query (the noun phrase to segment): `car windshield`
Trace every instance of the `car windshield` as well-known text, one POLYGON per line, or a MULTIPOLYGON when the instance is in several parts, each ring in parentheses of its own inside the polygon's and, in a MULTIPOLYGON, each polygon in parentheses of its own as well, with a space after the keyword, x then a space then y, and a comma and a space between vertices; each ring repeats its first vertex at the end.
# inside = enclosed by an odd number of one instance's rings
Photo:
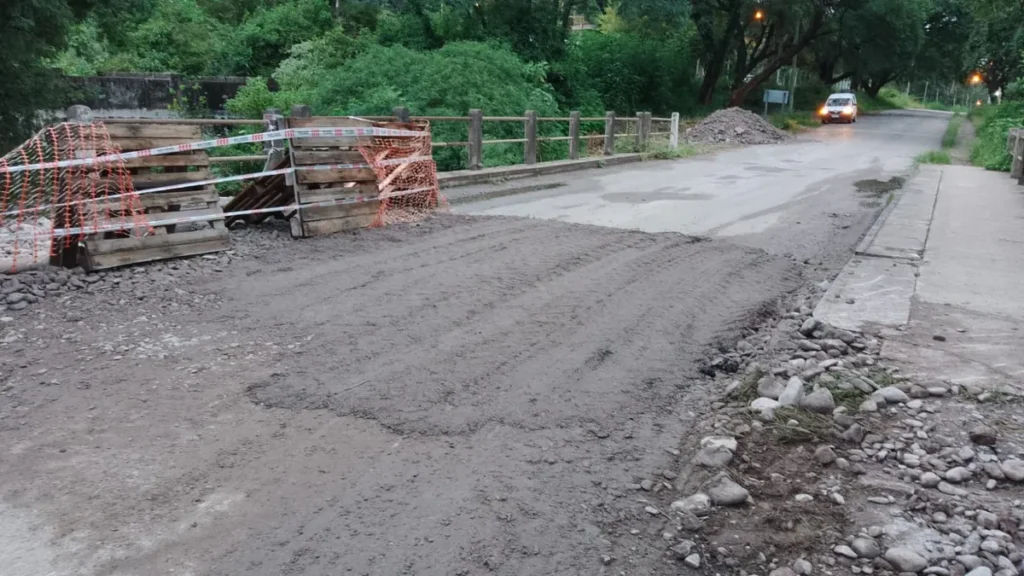
POLYGON ((852 101, 848 98, 832 98, 827 101, 827 106, 848 106, 852 101))

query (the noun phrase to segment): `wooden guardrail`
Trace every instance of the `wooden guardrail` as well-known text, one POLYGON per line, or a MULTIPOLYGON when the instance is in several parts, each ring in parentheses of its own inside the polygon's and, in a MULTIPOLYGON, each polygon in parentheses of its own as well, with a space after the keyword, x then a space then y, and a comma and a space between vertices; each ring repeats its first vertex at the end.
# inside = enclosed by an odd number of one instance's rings
POLYGON ((1024 128, 1016 128, 1010 130, 1008 140, 1008 149, 1012 157, 1011 170, 1011 176, 1017 179, 1020 184, 1024 185, 1024 128))
MULTIPOLYGON (((634 116, 619 116, 610 110, 602 117, 582 117, 579 111, 572 111, 568 117, 539 117, 535 111, 526 111, 523 116, 485 116, 480 109, 469 110, 469 116, 412 116, 406 107, 395 107, 391 116, 363 116, 366 120, 407 122, 426 121, 433 123, 466 123, 468 139, 464 141, 441 141, 432 143, 433 148, 467 148, 467 167, 472 170, 483 169, 485 146, 501 144, 522 143, 524 147, 523 164, 532 165, 538 162, 538 143, 564 141, 568 143, 568 159, 579 159, 587 141, 601 141, 601 154, 612 157, 616 152, 616 142, 623 138, 631 138, 635 151, 646 151, 654 139, 667 139, 668 147, 678 148, 680 115, 674 112, 670 117, 653 117, 650 112, 639 112, 634 116), (484 140, 484 123, 519 123, 523 125, 523 137, 484 140), (568 136, 538 136, 539 123, 568 123, 568 136), (604 132, 596 134, 582 134, 582 123, 604 122, 604 132)), ((112 118, 100 120, 106 123, 161 124, 192 125, 213 127, 266 126, 266 120, 240 119, 134 119, 112 118)), ((258 155, 210 156, 209 163, 216 164, 239 162, 266 162, 267 153, 258 155)), ((269 115, 280 115, 280 110, 266 110, 269 115)), ((296 106, 298 110, 306 106, 296 106)), ((269 147, 264 150, 269 153, 269 147)))

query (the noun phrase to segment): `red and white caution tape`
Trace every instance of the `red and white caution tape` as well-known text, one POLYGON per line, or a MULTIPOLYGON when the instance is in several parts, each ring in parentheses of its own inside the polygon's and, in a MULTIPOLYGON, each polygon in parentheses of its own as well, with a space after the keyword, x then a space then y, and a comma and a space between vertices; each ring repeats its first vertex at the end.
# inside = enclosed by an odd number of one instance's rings
MULTIPOLYGON (((371 168, 371 165, 364 163, 352 164, 333 164, 301 166, 261 172, 217 178, 145 189, 131 193, 125 193, 53 204, 45 204, 31 207, 0 212, 0 216, 6 216, 40 211, 60 206, 67 206, 100 202, 154 193, 174 191, 223 183, 250 180, 266 177, 291 174, 297 171, 317 171, 371 168)), ((415 157, 399 158, 378 162, 379 165, 392 165, 407 164, 425 161, 433 161, 431 156, 416 156, 415 157)))
POLYGON ((370 127, 341 127, 339 128, 297 128, 195 142, 90 158, 48 162, 32 164, 0 167, 0 173, 11 173, 78 166, 82 166, 191 151, 201 150, 238 144, 252 143, 299 138, 340 137, 426 137, 429 132, 370 127))

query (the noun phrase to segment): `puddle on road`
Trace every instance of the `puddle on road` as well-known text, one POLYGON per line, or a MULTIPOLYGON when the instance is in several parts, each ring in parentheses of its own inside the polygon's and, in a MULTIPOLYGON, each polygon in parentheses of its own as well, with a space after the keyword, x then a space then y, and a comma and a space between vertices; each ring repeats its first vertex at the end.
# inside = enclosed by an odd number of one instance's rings
POLYGON ((902 188, 906 182, 905 177, 895 176, 886 181, 874 179, 861 180, 854 183, 854 185, 859 192, 866 194, 870 194, 879 197, 902 188))

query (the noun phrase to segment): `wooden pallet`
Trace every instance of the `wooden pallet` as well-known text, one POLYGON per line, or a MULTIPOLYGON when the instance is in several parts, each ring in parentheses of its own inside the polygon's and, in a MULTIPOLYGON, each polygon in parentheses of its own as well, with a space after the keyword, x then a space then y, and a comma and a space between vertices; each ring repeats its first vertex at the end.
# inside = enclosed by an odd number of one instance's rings
MULTIPOLYGON (((218 204, 218 193, 212 185, 198 185, 169 191, 138 195, 149 223, 183 217, 214 216, 200 229, 193 229, 192 224, 156 225, 150 233, 140 237, 138 232, 110 232, 87 236, 79 255, 79 263, 89 270, 97 270, 163 259, 223 251, 230 247, 230 238, 223 219, 215 216, 224 214, 218 204)), ((195 182, 211 179, 208 156, 204 150, 145 157, 125 161, 135 190, 141 193, 151 188, 195 182)), ((201 127, 192 125, 166 124, 118 124, 107 125, 112 142, 125 152, 198 141, 202 139, 201 127)), ((132 216, 120 213, 121 203, 116 200, 89 206, 95 213, 81 214, 86 223, 113 221, 132 216)))
MULTIPOLYGON (((292 203, 294 194, 290 182, 289 175, 280 174, 254 180, 228 202, 223 209, 227 213, 287 206, 292 203)), ((288 218, 293 214, 278 212, 263 212, 263 213, 228 216, 225 221, 226 225, 230 227, 237 222, 243 222, 247 224, 257 224, 270 217, 288 218)), ((289 155, 282 155, 277 162, 265 168, 266 171, 278 170, 289 167, 291 161, 289 155)))
MULTIPOLYGON (((327 138, 295 138, 290 141, 289 154, 292 166, 296 168, 294 176, 294 202, 301 209, 290 218, 292 237, 311 237, 373 225, 380 207, 380 200, 375 200, 329 206, 301 208, 310 203, 339 201, 359 196, 376 196, 378 192, 377 177, 370 168, 342 168, 326 170, 302 170, 303 166, 342 164, 362 164, 366 162, 358 149, 359 141, 357 137, 331 137, 327 138)), ((366 120, 342 117, 293 117, 288 119, 289 128, 326 127, 371 127, 375 124, 366 120)))

